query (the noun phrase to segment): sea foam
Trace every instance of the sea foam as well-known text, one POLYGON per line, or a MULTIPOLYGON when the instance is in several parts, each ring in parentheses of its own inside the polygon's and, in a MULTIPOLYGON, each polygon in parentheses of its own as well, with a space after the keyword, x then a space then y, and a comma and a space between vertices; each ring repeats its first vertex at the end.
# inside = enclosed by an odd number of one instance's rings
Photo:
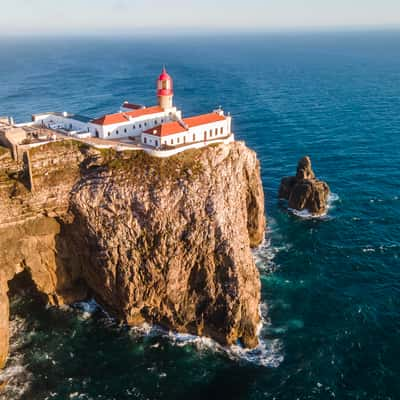
POLYGON ((28 369, 24 362, 23 348, 30 339, 27 334, 27 330, 26 321, 15 315, 10 322, 10 353, 6 367, 0 371, 0 381, 2 382, 6 381, 7 383, 4 391, 0 395, 0 400, 20 399, 29 388, 33 378, 33 374, 28 369))
POLYGON ((335 193, 331 192, 328 197, 327 204, 327 211, 324 213, 320 215, 315 215, 309 212, 307 209, 303 210, 297 210, 290 208, 287 209, 294 215, 300 218, 305 219, 315 219, 324 220, 331 219, 332 217, 328 215, 330 210, 334 209, 335 205, 336 202, 340 200, 340 197, 335 193))
MULTIPOLYGON (((142 335, 152 337, 166 339, 171 344, 178 347, 184 347, 189 346, 195 349, 200 355, 203 353, 214 353, 222 355, 236 362, 244 362, 267 367, 275 368, 279 366, 284 359, 282 351, 282 344, 279 339, 267 340, 260 337, 259 344, 255 349, 247 349, 238 344, 230 346, 223 346, 212 339, 207 337, 202 337, 185 333, 178 333, 167 330, 159 326, 144 323, 140 326, 132 327, 130 331, 131 336, 136 339, 142 335)), ((152 348, 159 348, 159 343, 152 344, 152 348)))

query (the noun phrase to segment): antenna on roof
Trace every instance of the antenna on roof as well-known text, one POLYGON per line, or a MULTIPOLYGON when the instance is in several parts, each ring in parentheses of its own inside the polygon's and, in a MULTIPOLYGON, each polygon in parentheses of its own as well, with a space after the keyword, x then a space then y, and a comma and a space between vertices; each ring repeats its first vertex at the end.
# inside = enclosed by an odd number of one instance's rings
POLYGON ((189 128, 189 127, 182 119, 178 119, 178 121, 177 121, 184 129, 188 130, 189 128))

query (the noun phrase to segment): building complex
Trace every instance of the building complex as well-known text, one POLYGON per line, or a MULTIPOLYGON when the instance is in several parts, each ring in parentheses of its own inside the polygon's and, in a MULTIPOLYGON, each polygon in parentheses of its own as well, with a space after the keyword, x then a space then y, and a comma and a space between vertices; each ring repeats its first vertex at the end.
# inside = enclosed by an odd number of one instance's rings
POLYGON ((47 113, 33 115, 33 122, 52 129, 64 130, 83 138, 90 137, 115 140, 115 139, 128 138, 143 145, 159 149, 169 149, 195 143, 208 143, 219 138, 226 138, 231 135, 231 117, 224 114, 223 110, 219 109, 206 114, 184 118, 181 111, 176 108, 173 103, 173 80, 164 68, 157 80, 157 94, 158 104, 150 107, 124 102, 118 113, 108 114, 92 119, 78 115, 63 113, 47 113))
POLYGON ((213 143, 234 141, 231 126, 231 116, 225 114, 221 108, 205 114, 183 118, 182 111, 174 106, 173 99, 174 95, 173 80, 164 67, 157 81, 157 104, 149 107, 124 101, 117 113, 107 114, 94 119, 80 115, 64 112, 49 112, 32 115, 32 123, 15 125, 15 129, 28 126, 63 135, 72 136, 82 140, 86 140, 93 144, 101 142, 103 146, 105 142, 112 143, 118 142, 122 145, 131 144, 146 150, 151 150, 158 153, 173 154, 187 148, 200 147, 213 143))

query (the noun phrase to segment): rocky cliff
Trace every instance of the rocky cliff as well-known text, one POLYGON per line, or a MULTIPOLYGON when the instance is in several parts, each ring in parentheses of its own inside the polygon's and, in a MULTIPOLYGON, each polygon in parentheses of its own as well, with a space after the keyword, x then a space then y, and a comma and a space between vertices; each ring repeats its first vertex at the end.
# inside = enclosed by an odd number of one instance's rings
POLYGON ((116 153, 112 150, 97 150, 73 141, 50 144, 30 151, 34 192, 29 191, 23 165, 12 160, 7 152, 0 153, 0 366, 4 364, 8 343, 8 314, 7 283, 20 273, 28 273, 37 289, 48 303, 55 305, 72 302, 92 295, 119 319, 131 324, 149 321, 177 331, 209 336, 224 344, 239 342, 250 348, 257 344, 257 327, 259 323, 260 282, 250 249, 262 242, 265 226, 263 193, 258 162, 255 154, 242 143, 212 146, 199 150, 188 151, 167 159, 153 158, 141 152, 116 153))

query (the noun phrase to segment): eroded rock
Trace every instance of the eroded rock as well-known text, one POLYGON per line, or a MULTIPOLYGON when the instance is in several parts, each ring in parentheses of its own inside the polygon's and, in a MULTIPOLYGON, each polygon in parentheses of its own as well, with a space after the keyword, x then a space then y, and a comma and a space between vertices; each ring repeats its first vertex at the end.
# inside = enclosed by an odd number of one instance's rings
POLYGON ((315 175, 312 169, 310 157, 306 156, 299 160, 297 168, 296 176, 282 178, 279 190, 279 198, 287 200, 289 208, 300 211, 306 210, 316 216, 325 214, 327 210, 327 203, 330 191, 329 187, 326 182, 316 179, 315 175))

